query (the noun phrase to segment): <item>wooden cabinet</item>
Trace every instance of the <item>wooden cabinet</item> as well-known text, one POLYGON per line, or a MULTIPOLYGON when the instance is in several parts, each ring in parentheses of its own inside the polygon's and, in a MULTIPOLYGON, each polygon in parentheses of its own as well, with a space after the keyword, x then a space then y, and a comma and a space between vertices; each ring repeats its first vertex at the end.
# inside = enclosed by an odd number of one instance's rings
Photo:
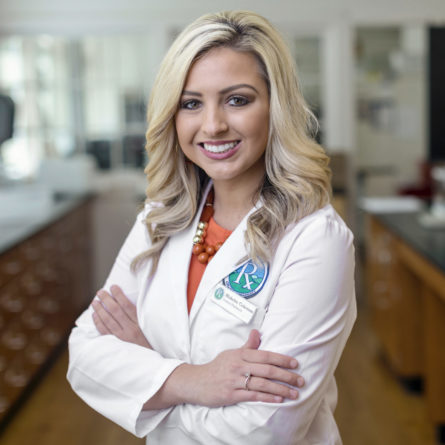
MULTIPOLYGON (((445 430, 445 271, 399 235, 396 226, 389 228, 371 215, 367 243, 367 294, 371 309, 374 329, 379 339, 386 357, 396 375, 403 378, 412 378, 423 377, 425 399, 432 420, 438 428, 439 433, 443 438, 445 430)), ((420 241, 430 249, 435 248, 441 255, 445 254, 441 247, 445 241, 445 233, 428 233, 419 227, 418 237, 414 237, 420 246, 420 241)), ((399 223, 403 225, 403 218, 399 218, 399 223)), ((417 228, 411 221, 411 229, 417 228)))
POLYGON ((44 369, 46 365, 70 332, 75 319, 91 298, 90 231, 89 202, 84 202, 47 227, 0 255, 0 424, 6 420, 44 369))
POLYGON ((419 279, 405 265, 397 253, 400 241, 376 220, 371 218, 367 250, 368 254, 367 263, 367 291, 371 310, 373 326, 378 336, 390 365, 396 374, 403 378, 410 379, 422 376, 424 367, 422 343, 423 338, 421 292, 419 279))

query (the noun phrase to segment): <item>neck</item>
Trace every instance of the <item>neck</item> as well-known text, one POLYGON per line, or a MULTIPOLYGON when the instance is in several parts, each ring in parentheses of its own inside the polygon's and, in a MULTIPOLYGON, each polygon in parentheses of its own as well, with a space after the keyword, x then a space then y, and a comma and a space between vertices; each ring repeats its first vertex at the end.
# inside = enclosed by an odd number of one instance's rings
POLYGON ((234 230, 249 211, 255 203, 254 200, 255 195, 260 185, 260 181, 257 181, 248 183, 236 184, 232 181, 214 181, 214 213, 213 217, 217 224, 228 230, 234 230))

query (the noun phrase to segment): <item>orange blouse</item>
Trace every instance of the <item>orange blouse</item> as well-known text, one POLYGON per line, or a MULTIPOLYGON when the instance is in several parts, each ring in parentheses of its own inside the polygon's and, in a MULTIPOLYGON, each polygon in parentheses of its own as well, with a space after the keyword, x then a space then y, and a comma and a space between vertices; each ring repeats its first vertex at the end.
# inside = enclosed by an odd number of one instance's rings
MULTIPOLYGON (((203 274, 207 265, 199 263, 196 255, 192 255, 189 269, 187 291, 187 300, 188 312, 190 312, 194 299, 197 290, 203 274)), ((223 228, 216 223, 212 216, 208 223, 207 232, 205 240, 206 244, 215 246, 219 242, 223 244, 232 232, 223 228)))

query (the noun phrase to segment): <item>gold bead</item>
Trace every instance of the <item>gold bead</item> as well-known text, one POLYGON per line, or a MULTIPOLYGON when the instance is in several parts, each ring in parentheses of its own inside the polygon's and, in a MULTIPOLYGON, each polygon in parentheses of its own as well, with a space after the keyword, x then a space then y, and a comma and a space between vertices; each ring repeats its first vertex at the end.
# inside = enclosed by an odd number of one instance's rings
POLYGON ((206 227, 206 223, 202 221, 201 220, 198 224, 198 229, 202 229, 201 230, 205 228, 206 227))
POLYGON ((204 230, 199 228, 198 230, 197 228, 196 235, 196 236, 200 236, 201 238, 202 234, 203 236, 204 230))
POLYGON ((194 244, 198 243, 201 243, 202 241, 202 237, 198 236, 196 236, 193 238, 193 242, 194 244))

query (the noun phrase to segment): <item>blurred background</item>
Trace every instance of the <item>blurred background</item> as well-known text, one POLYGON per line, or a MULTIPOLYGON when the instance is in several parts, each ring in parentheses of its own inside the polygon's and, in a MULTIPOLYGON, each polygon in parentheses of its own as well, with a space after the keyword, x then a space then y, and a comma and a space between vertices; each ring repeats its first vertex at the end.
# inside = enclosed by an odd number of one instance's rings
POLYGON ((269 18, 285 36, 295 57, 305 97, 322 125, 317 137, 330 155, 333 172, 334 206, 353 230, 356 241, 358 320, 337 371, 339 401, 336 416, 345 445, 432 445, 445 442, 445 184, 445 131, 441 119, 445 114, 445 3, 441 0, 293 0, 220 1, 80 0, 73 2, 62 0, 0 0, 0 442, 5 445, 44 444, 143 443, 95 413, 73 394, 65 380, 67 362, 66 339, 73 322, 101 286, 144 198, 146 182, 142 169, 148 160, 144 151, 146 105, 160 61, 179 30, 201 14, 226 9, 251 9, 269 18))

